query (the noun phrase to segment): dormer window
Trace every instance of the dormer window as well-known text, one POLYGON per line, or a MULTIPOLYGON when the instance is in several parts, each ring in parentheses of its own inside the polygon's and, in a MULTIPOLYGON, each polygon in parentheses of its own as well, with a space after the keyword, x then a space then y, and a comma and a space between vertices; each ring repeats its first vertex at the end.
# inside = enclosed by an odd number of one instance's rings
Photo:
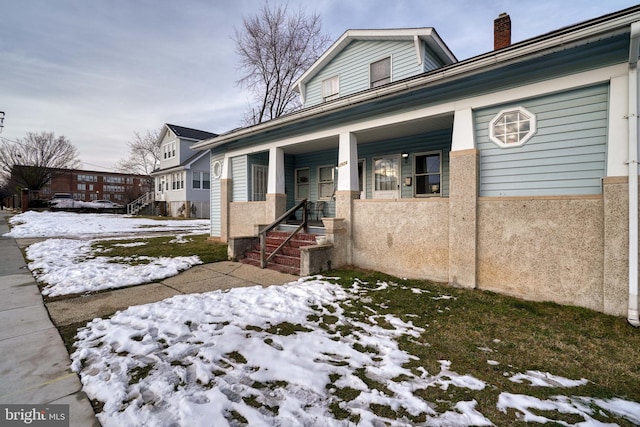
POLYGON ((372 88, 386 84, 391 82, 391 57, 388 57, 377 61, 370 64, 370 87, 372 88))
POLYGON ((335 76, 330 78, 323 80, 322 84, 323 102, 335 99, 339 97, 339 76, 335 76))

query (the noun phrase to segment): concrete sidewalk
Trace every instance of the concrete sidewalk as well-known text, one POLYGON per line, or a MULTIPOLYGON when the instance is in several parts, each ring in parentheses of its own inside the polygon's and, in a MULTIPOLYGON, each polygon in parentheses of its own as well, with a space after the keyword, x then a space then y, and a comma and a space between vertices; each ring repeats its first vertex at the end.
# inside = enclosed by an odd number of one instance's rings
POLYGON ((90 402, 84 393, 78 376, 70 370, 70 359, 58 331, 51 321, 38 288, 15 241, 1 235, 9 231, 5 218, 11 214, 7 211, 0 211, 0 325, 0 355, 0 404, 69 404, 70 426, 99 426, 90 402))
POLYGON ((97 317, 104 317, 109 316, 119 310, 123 310, 131 306, 155 302, 180 294, 201 293, 238 287, 279 285, 297 280, 298 277, 271 270, 263 270, 257 267, 236 262, 227 261, 195 266, 175 276, 165 279, 160 282, 97 293, 95 294, 48 302, 46 306, 52 319, 56 326, 64 326, 80 322, 87 322, 97 317))
POLYGON ((196 293, 247 286, 266 286, 296 281, 298 277, 234 262, 222 262, 197 266, 161 282, 98 293, 91 295, 52 301, 46 305, 19 249, 33 243, 33 239, 15 240, 1 235, 9 231, 6 219, 10 212, 0 210, 0 323, 4 326, 0 331, 0 390, 0 404, 70 404, 70 426, 86 426, 99 425, 89 401, 82 389, 78 376, 70 370, 70 359, 56 326, 64 326, 88 321, 98 317, 105 317, 130 306, 154 302, 179 294, 196 293))

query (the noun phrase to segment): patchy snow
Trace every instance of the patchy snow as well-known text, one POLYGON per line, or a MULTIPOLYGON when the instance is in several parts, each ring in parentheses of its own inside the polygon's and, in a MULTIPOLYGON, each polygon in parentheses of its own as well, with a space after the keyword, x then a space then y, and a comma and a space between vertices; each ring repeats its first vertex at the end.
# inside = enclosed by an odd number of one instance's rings
POLYGON ((573 414, 583 417, 584 421, 578 425, 583 426, 618 426, 616 422, 605 423, 593 418, 594 413, 598 412, 600 415, 608 413, 612 416, 623 418, 635 424, 640 424, 640 404, 619 399, 597 399, 586 397, 577 397, 555 396, 544 400, 531 396, 504 392, 500 394, 497 406, 499 410, 505 412, 509 409, 515 409, 518 413, 518 420, 526 422, 546 423, 553 422, 557 425, 570 426, 574 425, 560 419, 554 419, 539 415, 533 411, 540 411, 557 412, 563 414, 573 414))
POLYGON ((97 214, 61 212, 44 212, 28 211, 10 218, 10 222, 13 227, 9 233, 5 233, 4 236, 15 238, 55 237, 87 237, 162 232, 189 233, 200 234, 207 233, 210 229, 210 220, 155 220, 146 218, 128 217, 123 215, 107 214, 97 214))
POLYGON ((524 381, 529 381, 531 386, 548 387, 575 387, 587 384, 589 382, 587 379, 573 380, 568 380, 565 378, 544 372, 536 371, 528 371, 525 373, 519 373, 512 376, 508 379, 513 382, 520 383, 524 381))
POLYGON ((481 391, 485 383, 469 375, 459 375, 451 369, 451 361, 440 361, 440 372, 430 373, 423 368, 417 373, 402 366, 414 357, 399 349, 396 339, 402 335, 418 337, 424 330, 391 315, 371 316, 366 323, 347 318, 338 302, 351 296, 341 287, 320 278, 280 286, 233 289, 229 291, 174 297, 158 303, 132 307, 107 319, 96 319, 78 333, 77 351, 72 355, 74 371, 79 372, 87 395, 106 403, 99 419, 104 426, 137 425, 229 425, 233 413, 237 413, 252 425, 347 425, 331 416, 330 407, 335 404, 348 413, 359 416, 361 425, 378 425, 385 422, 395 425, 411 424, 408 419, 388 419, 373 413, 369 405, 376 404, 404 410, 414 416, 425 414, 433 421, 432 425, 491 425, 490 421, 476 410, 474 401, 458 403, 450 410, 437 414, 431 404, 416 395, 416 391, 435 386, 444 390, 452 386, 481 391), (339 389, 352 389, 353 400, 341 399, 339 389), (131 384, 134 372, 146 372, 138 378, 131 384), (365 379, 375 381, 379 388, 365 383, 365 379), (381 319, 393 328, 378 326, 381 319), (287 329, 287 324, 295 325, 295 332, 287 329), (329 317, 336 320, 323 328, 329 317))
MULTIPOLYGON (((72 370, 79 372, 86 394, 105 403, 99 418, 104 427, 136 424, 152 426, 177 425, 238 425, 237 420, 246 420, 250 426, 348 426, 350 417, 357 417, 361 426, 414 426, 411 417, 424 417, 426 426, 490 426, 493 422, 479 411, 475 400, 451 401, 448 405, 425 398, 430 388, 447 391, 452 388, 478 391, 493 386, 471 375, 457 372, 451 361, 439 359, 439 371, 430 372, 422 366, 412 369, 406 367, 407 362, 420 362, 397 345, 401 335, 413 340, 427 331, 392 315, 378 314, 371 306, 364 322, 345 314, 343 307, 352 305, 350 300, 367 301, 367 292, 357 281, 349 290, 334 284, 331 278, 318 276, 279 286, 244 288, 193 295, 181 295, 160 302, 130 308, 107 319, 96 319, 78 332, 77 350, 72 355, 72 370), (376 405, 385 406, 404 416, 388 418, 372 409, 376 405), (345 418, 336 417, 335 411, 340 411, 345 418)), ((496 408, 504 412, 512 408, 520 421, 555 422, 561 425, 592 426, 615 425, 603 423, 594 418, 595 413, 636 422, 640 413, 640 404, 619 399, 604 400, 578 396, 555 396, 546 400, 502 392, 496 408), (552 419, 552 413, 581 415, 584 421, 576 424, 552 419), (545 417, 536 414, 538 410, 545 410, 545 417)), ((575 388, 584 384, 584 380, 573 380, 550 374, 530 371, 522 375, 554 381, 556 388, 575 388)), ((379 290, 393 285, 380 283, 379 290)))
POLYGON ((100 256, 96 256, 98 252, 91 247, 95 240, 48 239, 29 246, 26 251, 27 257, 30 261, 28 266, 34 276, 38 281, 46 284, 42 291, 43 294, 51 297, 64 295, 98 291, 135 285, 154 281, 177 275, 181 271, 201 263, 198 256, 182 257, 161 257, 155 258, 139 256, 131 258, 100 256))
MULTIPOLYGON (((72 356, 72 369, 79 374, 88 397, 105 403, 98 417, 105 427, 127 425, 165 426, 169 425, 230 426, 246 421, 251 426, 349 426, 355 416, 360 426, 413 426, 412 417, 423 417, 422 426, 489 426, 493 422, 478 410, 476 400, 428 401, 428 389, 452 392, 453 388, 466 390, 464 394, 497 387, 461 371, 449 360, 439 360, 439 370, 430 373, 417 359, 399 348, 398 339, 403 336, 412 341, 427 332, 408 321, 418 315, 409 313, 403 319, 378 312, 382 305, 372 305, 369 293, 384 290, 397 284, 381 282, 372 287, 357 279, 349 289, 342 288, 326 277, 314 277, 279 286, 243 288, 192 295, 181 295, 156 303, 131 307, 107 319, 95 319, 77 333, 77 349, 72 356), (346 314, 342 307, 349 306, 350 299, 358 299, 368 314, 360 321, 346 314), (381 405, 406 415, 392 418, 373 411, 372 406, 381 405), (407 361, 419 366, 410 370, 407 361)), ((156 280, 200 262, 196 257, 115 259, 91 248, 92 239, 160 231, 175 233, 174 244, 188 241, 188 235, 208 232, 208 220, 153 220, 102 214, 50 213, 29 212, 13 217, 10 237, 56 237, 32 245, 26 250, 35 276, 48 284, 43 292, 51 296, 105 289, 156 280)), ((571 426, 609 426, 622 419, 640 426, 640 404, 622 399, 600 399, 578 395, 541 398, 501 391, 496 408, 522 421, 571 426), (566 420, 567 413, 583 420, 570 425, 566 420)), ((531 387, 578 389, 589 380, 563 378, 546 371, 504 372, 511 381, 531 387)), ((433 298, 445 302, 453 297, 442 295, 433 298)), ((429 291, 404 287, 416 294, 429 291)), ((495 352, 487 347, 479 347, 483 352, 495 352)), ((486 363, 495 366, 500 363, 490 359, 486 363)), ((117 245, 134 247, 130 242, 117 245)))
MULTIPOLYGON (((30 245, 25 252, 30 261, 28 266, 37 280, 45 284, 42 293, 51 297, 63 295, 92 292, 141 284, 159 280, 176 275, 180 272, 202 262, 197 256, 181 257, 162 257, 154 258, 141 256, 128 258, 105 256, 100 256, 99 251, 91 247, 96 240, 89 239, 99 237, 103 240, 123 238, 128 235, 152 235, 159 232, 175 233, 176 237, 169 242, 179 244, 189 241, 188 235, 208 233, 210 225, 208 220, 156 220, 118 215, 59 212, 41 212, 29 211, 12 217, 10 221, 13 227, 5 236, 16 238, 44 237, 49 239, 30 245)), ((139 242, 117 243, 113 246, 132 247, 146 245, 145 241, 139 242)))

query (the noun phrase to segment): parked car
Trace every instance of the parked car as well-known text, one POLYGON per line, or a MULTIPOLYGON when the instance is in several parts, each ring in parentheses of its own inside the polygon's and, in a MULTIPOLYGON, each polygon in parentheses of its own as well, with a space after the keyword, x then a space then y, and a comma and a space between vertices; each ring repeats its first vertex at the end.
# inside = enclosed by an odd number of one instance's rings
POLYGON ((118 204, 110 201, 111 200, 96 200, 91 203, 93 203, 98 204, 100 208, 123 208, 123 205, 118 204))

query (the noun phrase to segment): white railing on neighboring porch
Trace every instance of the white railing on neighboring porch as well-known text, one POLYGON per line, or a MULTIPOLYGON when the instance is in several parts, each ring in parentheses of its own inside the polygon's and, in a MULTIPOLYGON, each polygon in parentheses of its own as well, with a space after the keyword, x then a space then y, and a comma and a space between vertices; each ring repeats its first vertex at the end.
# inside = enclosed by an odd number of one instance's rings
POLYGON ((139 213, 143 209, 147 206, 155 201, 155 192, 147 192, 132 202, 127 204, 127 214, 131 215, 135 215, 139 213))

